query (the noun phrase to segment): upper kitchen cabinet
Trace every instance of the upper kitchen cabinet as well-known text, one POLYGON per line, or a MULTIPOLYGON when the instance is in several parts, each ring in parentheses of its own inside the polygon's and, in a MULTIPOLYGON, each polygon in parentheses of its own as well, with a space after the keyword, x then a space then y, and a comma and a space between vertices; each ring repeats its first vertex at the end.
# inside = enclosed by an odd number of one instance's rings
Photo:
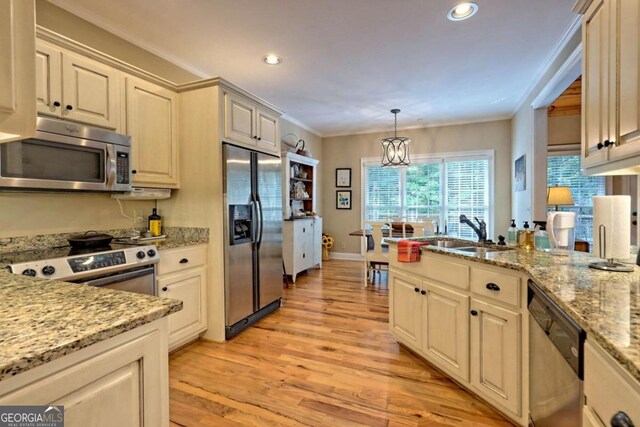
POLYGON ((38 112, 42 114, 75 121, 111 129, 118 129, 119 97, 119 74, 117 70, 104 64, 63 50, 51 44, 38 40, 36 48, 36 96, 38 112))
POLYGON ((157 85, 131 76, 126 76, 126 133, 132 137, 132 153, 133 185, 143 187, 177 188, 179 183, 178 178, 178 147, 177 124, 177 93, 157 85))
POLYGON ((2 52, 2 61, 0 61, 0 143, 35 136, 36 126, 35 79, 35 8, 33 0, 5 0, 0 3, 0 52, 2 52))
POLYGON ((583 42, 584 48, 583 71, 583 156, 586 174, 635 174, 640 172, 640 25, 640 4, 636 1, 608 0, 595 0, 590 4, 583 18, 583 42))
POLYGON ((275 112, 271 112, 254 101, 225 88, 224 95, 223 125, 224 129, 223 133, 225 141, 232 142, 267 153, 280 155, 279 116, 275 112))

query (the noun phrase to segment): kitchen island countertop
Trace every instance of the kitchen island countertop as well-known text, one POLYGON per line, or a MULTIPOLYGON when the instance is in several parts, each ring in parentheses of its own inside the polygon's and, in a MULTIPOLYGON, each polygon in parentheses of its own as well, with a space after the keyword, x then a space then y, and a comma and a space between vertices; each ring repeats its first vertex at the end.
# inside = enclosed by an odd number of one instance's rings
MULTIPOLYGON (((633 377, 640 381, 640 268, 635 265, 632 273, 616 273, 591 269, 587 266, 598 259, 589 254, 577 252, 569 256, 553 256, 546 252, 521 250, 521 249, 484 253, 479 255, 431 245, 421 247, 421 251, 441 254, 469 261, 474 261, 524 272, 577 323, 587 332, 587 339, 594 340, 627 369, 633 377)), ((417 238, 408 240, 425 241, 445 240, 441 238, 417 238)), ((386 239, 390 243, 396 243, 401 239, 386 239)))
POLYGON ((50 280, 27 277, 0 270, 0 343, 0 381, 143 325, 183 309, 181 301, 50 280))

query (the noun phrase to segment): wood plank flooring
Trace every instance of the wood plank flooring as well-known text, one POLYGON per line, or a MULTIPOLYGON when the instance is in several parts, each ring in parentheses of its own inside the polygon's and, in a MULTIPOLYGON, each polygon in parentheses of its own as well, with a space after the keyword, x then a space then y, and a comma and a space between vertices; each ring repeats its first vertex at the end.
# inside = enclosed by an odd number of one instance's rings
POLYGON ((363 263, 333 260, 325 263, 323 268, 298 276, 296 285, 284 290, 283 308, 225 344, 200 341, 170 355, 170 417, 172 426, 275 426, 512 426, 509 422, 483 402, 469 394, 432 367, 397 344, 388 329, 388 292, 384 275, 381 286, 363 288, 363 263))

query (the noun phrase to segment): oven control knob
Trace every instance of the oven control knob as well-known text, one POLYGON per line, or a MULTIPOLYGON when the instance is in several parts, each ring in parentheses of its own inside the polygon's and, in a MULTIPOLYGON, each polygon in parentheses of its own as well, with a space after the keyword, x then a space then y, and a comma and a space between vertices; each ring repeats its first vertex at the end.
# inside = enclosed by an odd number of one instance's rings
POLYGON ((54 274, 56 270, 55 269, 54 267, 49 265, 42 268, 42 272, 45 276, 49 276, 54 274))
POLYGON ((149 251, 148 249, 147 255, 150 257, 154 257, 156 255, 156 251, 152 249, 150 249, 149 251))
POLYGON ((136 255, 138 259, 144 259, 146 255, 144 251, 138 251, 136 255))
POLYGON ((31 268, 23 270, 22 275, 33 277, 37 276, 36 275, 36 271, 33 269, 29 269, 31 268))

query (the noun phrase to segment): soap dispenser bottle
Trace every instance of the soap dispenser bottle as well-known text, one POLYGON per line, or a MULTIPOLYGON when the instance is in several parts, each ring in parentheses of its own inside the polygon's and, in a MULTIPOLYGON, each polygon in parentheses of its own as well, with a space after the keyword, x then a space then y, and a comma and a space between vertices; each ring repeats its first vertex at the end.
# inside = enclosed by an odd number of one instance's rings
POLYGON ((508 229, 508 241, 507 241, 509 246, 516 246, 518 242, 517 240, 517 236, 518 230, 515 221, 516 220, 512 218, 510 227, 508 229))
POLYGON ((528 221, 524 221, 523 227, 524 228, 518 231, 518 241, 519 247, 523 249, 530 250, 534 248, 533 239, 533 232, 529 229, 530 227, 528 221))
POLYGON ((548 235, 546 231, 546 221, 534 221, 537 227, 539 227, 534 234, 534 240, 535 250, 542 251, 550 251, 550 244, 548 235))

